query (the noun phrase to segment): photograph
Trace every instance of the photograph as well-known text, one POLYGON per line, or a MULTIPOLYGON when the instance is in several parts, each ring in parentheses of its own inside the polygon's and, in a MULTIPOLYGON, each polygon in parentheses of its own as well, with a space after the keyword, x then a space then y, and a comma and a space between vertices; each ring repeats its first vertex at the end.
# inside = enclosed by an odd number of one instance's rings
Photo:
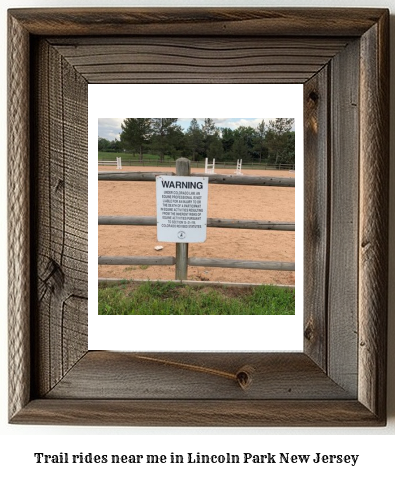
POLYGON ((295 315, 295 122, 293 118, 98 118, 98 241, 99 315, 181 315, 295 315))

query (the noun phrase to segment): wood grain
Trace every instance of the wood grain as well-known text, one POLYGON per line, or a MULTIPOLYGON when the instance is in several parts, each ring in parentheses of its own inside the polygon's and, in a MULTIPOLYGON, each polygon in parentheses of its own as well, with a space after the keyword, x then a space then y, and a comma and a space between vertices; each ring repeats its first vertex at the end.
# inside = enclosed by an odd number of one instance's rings
POLYGON ((385 403, 388 204, 388 10, 378 9, 22 9, 9 11, 9 124, 10 258, 10 422, 100 425, 300 426, 305 425, 376 426, 385 424, 385 403), (255 83, 284 82, 305 83, 306 142, 309 186, 306 223, 309 241, 306 273, 315 276, 305 281, 315 303, 306 307, 305 354, 280 354, 274 359, 253 354, 246 362, 229 353, 224 363, 220 353, 209 357, 183 356, 139 358, 127 355, 87 352, 87 181, 87 84, 91 82, 178 82, 255 83), (245 364, 259 370, 246 389, 234 377, 245 364), (138 399, 118 399, 118 393, 143 397, 138 399), (200 388, 203 399, 193 400, 191 395, 200 388), (101 398, 101 379, 105 385, 107 399, 101 398), (259 398, 272 392, 270 400, 259 398), (265 378, 274 388, 265 388, 265 378))
POLYGON ((328 122, 330 107, 329 76, 330 64, 322 69, 310 80, 304 85, 304 96, 305 112, 304 123, 304 255, 304 349, 309 355, 323 370, 327 370, 327 314, 328 300, 327 296, 328 280, 328 254, 330 226, 329 221, 330 210, 329 205, 330 196, 329 185, 330 163, 329 157, 330 151, 330 134, 328 122))
POLYGON ((229 83, 229 80, 247 81, 280 82, 304 82, 336 55, 340 48, 344 48, 350 40, 343 38, 327 43, 324 39, 315 39, 313 43, 300 40, 291 41, 287 38, 269 39, 263 43, 252 38, 210 38, 196 37, 180 38, 167 36, 156 38, 122 37, 104 42, 102 37, 96 41, 90 38, 77 40, 72 44, 52 39, 52 45, 91 83, 131 83, 172 81, 173 82, 195 82, 198 77, 200 82, 229 83))
POLYGON ((10 16, 8 26, 8 53, 9 57, 8 68, 8 192, 8 233, 9 241, 8 264, 8 305, 9 311, 8 320, 9 342, 8 348, 9 366, 9 414, 10 418, 27 404, 30 398, 31 371, 30 364, 30 244, 30 173, 29 90, 29 76, 27 67, 29 60, 29 35, 19 23, 10 16))
POLYGON ((329 204, 330 216, 328 279, 328 315, 327 319, 329 338, 327 345, 328 349, 328 372, 338 384, 357 395, 358 359, 357 355, 358 289, 358 253, 359 175, 358 171, 359 149, 359 41, 354 41, 333 59, 331 71, 331 115, 332 119, 331 142, 331 179, 329 204))
POLYGON ((237 400, 98 400, 44 399, 31 401, 18 415, 13 418, 12 423, 58 425, 105 426, 167 426, 171 423, 176 426, 189 427, 193 426, 204 427, 262 427, 266 426, 285 427, 335 427, 355 427, 384 426, 385 422, 372 415, 358 400, 255 400, 249 401, 237 400))
POLYGON ((278 398, 283 400, 335 398, 340 399, 353 398, 349 393, 337 385, 316 365, 305 355, 301 353, 132 353, 121 353, 101 351, 89 351, 64 378, 61 382, 46 395, 47 398, 112 399, 116 398, 125 399, 238 399, 249 400, 278 398), (251 384, 246 390, 241 387, 237 378, 238 371, 250 370, 251 384))
POLYGON ((305 36, 321 36, 333 38, 340 36, 359 36, 374 25, 383 13, 384 9, 361 8, 357 9, 343 8, 280 8, 273 9, 267 8, 160 8, 156 9, 144 8, 49 8, 45 9, 12 9, 8 11, 30 32, 36 35, 63 35, 67 36, 80 35, 168 35, 176 36, 193 35, 201 36, 214 35, 221 37, 226 36, 305 36))
POLYGON ((361 42, 361 109, 370 113, 361 117, 360 149, 361 215, 359 227, 359 345, 358 349, 359 359, 359 399, 363 404, 380 418, 385 417, 386 409, 386 326, 388 291, 388 269, 389 177, 389 44, 389 15, 385 14, 376 25, 363 35, 361 42))
POLYGON ((34 254, 37 270, 36 288, 34 292, 36 308, 36 319, 34 365, 36 373, 34 393, 41 395, 54 386, 75 363, 87 349, 87 140, 85 132, 87 120, 87 84, 63 58, 44 40, 38 42, 36 48, 36 62, 33 66, 36 70, 37 94, 34 107, 35 112, 33 134, 36 139, 33 155, 36 163, 35 175, 36 181, 34 193, 35 215, 39 220, 34 223, 34 254))

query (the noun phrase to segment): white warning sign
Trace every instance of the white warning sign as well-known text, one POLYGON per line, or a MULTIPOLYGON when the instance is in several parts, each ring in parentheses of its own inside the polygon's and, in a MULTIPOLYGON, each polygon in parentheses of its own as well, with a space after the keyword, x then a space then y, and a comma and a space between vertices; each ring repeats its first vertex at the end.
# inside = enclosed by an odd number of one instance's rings
POLYGON ((205 242, 206 238, 207 216, 208 188, 208 177, 174 176, 157 176, 156 181, 157 225, 157 240, 163 242, 194 243, 205 242))

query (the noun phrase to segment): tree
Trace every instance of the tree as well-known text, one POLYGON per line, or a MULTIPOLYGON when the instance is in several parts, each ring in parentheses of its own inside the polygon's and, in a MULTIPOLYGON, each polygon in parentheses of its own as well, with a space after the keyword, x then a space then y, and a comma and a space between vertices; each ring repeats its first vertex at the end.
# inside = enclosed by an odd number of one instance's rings
POLYGON ((204 141, 203 133, 196 119, 197 118, 193 118, 187 131, 186 135, 187 141, 187 145, 188 149, 192 152, 192 161, 196 161, 197 154, 202 150, 204 141))
POLYGON ((143 159, 143 146, 146 145, 150 138, 151 132, 151 118, 126 118, 122 123, 121 127, 122 129, 121 136, 120 134, 121 141, 127 148, 132 150, 134 153, 139 152, 140 160, 141 162, 143 159))
POLYGON ((170 129, 168 133, 167 140, 167 148, 166 152, 174 159, 176 159, 181 156, 182 156, 186 148, 186 140, 185 135, 180 125, 175 125, 175 127, 170 129))
POLYGON ((216 134, 212 136, 210 142, 208 150, 208 156, 206 157, 214 158, 219 160, 222 159, 224 151, 223 145, 220 136, 218 132, 216 132, 216 134))
POLYGON ((174 134, 172 135, 179 126, 175 124, 179 118, 152 118, 151 127, 152 125, 152 144, 153 148, 157 150, 159 154, 161 163, 164 161, 165 154, 168 149, 172 149, 170 147, 172 138, 174 138, 174 134))
POLYGON ((202 130, 204 143, 204 152, 206 157, 210 156, 209 155, 210 146, 214 138, 218 131, 218 130, 214 122, 211 118, 205 118, 204 123, 202 126, 202 130))
POLYGON ((290 131, 285 133, 284 134, 284 147, 282 151, 281 160, 282 163, 295 165, 295 133, 294 131, 290 131))
POLYGON ((122 152, 124 149, 121 141, 116 139, 112 141, 112 148, 114 152, 122 152))
POLYGON ((266 136, 266 144, 269 150, 269 159, 276 164, 282 162, 286 162, 287 158, 289 159, 290 155, 295 154, 295 146, 293 140, 293 145, 290 145, 290 140, 291 136, 289 134, 294 124, 294 119, 290 118, 278 118, 274 120, 270 120, 266 136))
POLYGON ((234 131, 230 128, 222 128, 221 130, 222 142, 224 154, 224 158, 227 160, 233 159, 232 152, 231 154, 233 144, 235 140, 234 133, 234 131))
POLYGON ((234 132, 234 142, 232 148, 232 159, 235 160, 239 159, 248 160, 252 158, 253 152, 254 140, 255 134, 255 130, 251 127, 239 126, 234 132))
POLYGON ((233 144, 232 149, 232 159, 234 160, 241 159, 245 160, 249 159, 248 147, 244 137, 242 135, 238 135, 240 136, 237 136, 233 144))
POLYGON ((264 153, 267 153, 267 148, 265 143, 266 133, 266 127, 265 122, 263 119, 258 125, 256 128, 256 133, 254 139, 254 151, 258 152, 259 158, 259 162, 262 162, 262 160, 264 153))
POLYGON ((119 140, 115 139, 111 141, 107 139, 99 137, 98 142, 98 151, 107 152, 120 152, 123 150, 121 142, 119 140))
POLYGON ((98 151, 106 151, 109 149, 110 145, 110 141, 104 138, 99 137, 98 140, 98 151))

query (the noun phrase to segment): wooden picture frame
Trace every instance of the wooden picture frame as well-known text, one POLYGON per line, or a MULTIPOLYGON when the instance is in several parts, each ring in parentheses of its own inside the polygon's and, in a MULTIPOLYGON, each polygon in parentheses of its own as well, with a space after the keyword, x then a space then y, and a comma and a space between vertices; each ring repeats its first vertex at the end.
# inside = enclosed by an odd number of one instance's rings
POLYGON ((389 14, 387 9, 82 9, 17 9, 9 11, 9 396, 10 423, 71 425, 198 426, 383 426, 386 422, 386 353, 389 135, 389 14), (87 350, 87 85, 94 82, 109 83, 131 82, 246 83, 296 82, 304 84, 305 126, 305 258, 304 353, 151 353, 152 360, 141 360, 137 354, 87 350))

